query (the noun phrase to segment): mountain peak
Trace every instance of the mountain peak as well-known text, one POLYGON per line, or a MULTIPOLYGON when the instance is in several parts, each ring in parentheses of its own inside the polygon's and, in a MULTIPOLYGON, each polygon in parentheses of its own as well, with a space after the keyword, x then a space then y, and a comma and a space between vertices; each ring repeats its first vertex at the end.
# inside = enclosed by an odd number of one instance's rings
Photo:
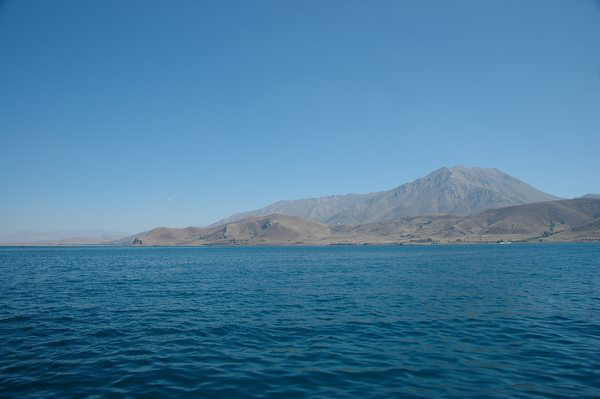
POLYGON ((458 164, 448 169, 453 173, 466 174, 500 174, 507 175, 500 170, 496 168, 489 168, 473 166, 467 166, 458 164))
POLYGON ((487 168, 472 166, 467 166, 458 164, 451 167, 442 167, 430 173, 429 175, 451 175, 455 176, 468 175, 502 175, 509 176, 503 172, 496 168, 487 168))

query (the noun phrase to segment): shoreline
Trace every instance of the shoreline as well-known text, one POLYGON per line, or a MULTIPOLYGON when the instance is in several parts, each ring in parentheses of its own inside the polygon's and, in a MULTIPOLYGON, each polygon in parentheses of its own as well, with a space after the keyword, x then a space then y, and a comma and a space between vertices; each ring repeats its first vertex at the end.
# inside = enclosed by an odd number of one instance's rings
POLYGON ((0 248, 73 248, 96 247, 125 248, 188 248, 217 247, 221 248, 246 247, 248 248, 255 247, 259 248, 264 247, 390 247, 413 246, 417 247, 430 246, 462 246, 485 245, 525 245, 548 244, 600 244, 600 239, 596 240, 556 241, 513 241, 509 242, 475 241, 453 242, 436 242, 418 243, 414 242, 394 243, 327 243, 323 244, 315 243, 252 243, 220 244, 216 243, 202 244, 140 244, 105 244, 101 243, 95 244, 34 244, 30 243, 22 244, 0 244, 0 248))

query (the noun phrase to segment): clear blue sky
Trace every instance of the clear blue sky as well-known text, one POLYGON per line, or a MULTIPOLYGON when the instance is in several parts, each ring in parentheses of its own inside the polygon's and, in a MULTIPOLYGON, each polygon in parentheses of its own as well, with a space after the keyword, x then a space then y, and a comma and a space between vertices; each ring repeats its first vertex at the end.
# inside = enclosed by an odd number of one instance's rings
POLYGON ((0 1, 0 233, 24 229, 52 230, 105 229, 135 232, 159 225, 179 226, 207 224, 232 213, 257 208, 277 200, 389 189, 445 165, 496 167, 554 195, 569 197, 600 191, 600 7, 598 2, 583 0, 422 1, 347 0, 341 1, 122 1, 0 1))

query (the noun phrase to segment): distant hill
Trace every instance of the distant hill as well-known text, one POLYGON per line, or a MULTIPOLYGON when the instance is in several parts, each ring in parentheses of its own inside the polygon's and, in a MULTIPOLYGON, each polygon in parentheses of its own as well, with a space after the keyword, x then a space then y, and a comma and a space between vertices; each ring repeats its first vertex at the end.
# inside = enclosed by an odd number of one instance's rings
POLYGON ((114 240, 127 234, 121 232, 102 230, 76 231, 41 231, 25 230, 14 233, 0 235, 0 245, 76 245, 95 244, 114 240))
POLYGON ((581 198, 596 199, 600 199, 600 194, 594 194, 588 193, 590 194, 587 194, 581 197, 581 198))
POLYGON ((394 220, 400 217, 440 214, 449 214, 462 216, 469 215, 488 209, 558 199, 557 197, 541 192, 518 179, 496 169, 457 166, 450 168, 443 167, 426 176, 387 191, 365 194, 353 194, 287 201, 281 201, 257 210, 236 214, 216 222, 213 226, 239 220, 251 216, 263 216, 271 214, 282 214, 320 221, 329 224, 352 224, 394 220))
POLYGON ((208 228, 189 227, 184 229, 158 228, 114 242, 116 244, 155 245, 266 245, 296 244, 315 245, 372 243, 377 244, 402 243, 438 243, 516 241, 600 241, 600 200, 581 198, 577 199, 550 201, 491 209, 469 216, 443 215, 413 216, 362 224, 329 225, 319 222, 286 215, 271 215, 246 218, 242 220, 208 228))

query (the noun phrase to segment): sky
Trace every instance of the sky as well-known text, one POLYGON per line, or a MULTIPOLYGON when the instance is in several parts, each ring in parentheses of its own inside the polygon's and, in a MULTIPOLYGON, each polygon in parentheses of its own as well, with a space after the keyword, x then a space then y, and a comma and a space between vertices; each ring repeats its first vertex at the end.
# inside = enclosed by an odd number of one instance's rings
POLYGON ((566 198, 600 191, 600 3, 586 0, 455 0, 232 1, 0 0, 0 233, 22 230, 73 230, 106 229, 132 233, 159 226, 205 225, 236 212, 258 208, 278 200, 387 190, 447 165, 496 167, 544 191, 566 198))

